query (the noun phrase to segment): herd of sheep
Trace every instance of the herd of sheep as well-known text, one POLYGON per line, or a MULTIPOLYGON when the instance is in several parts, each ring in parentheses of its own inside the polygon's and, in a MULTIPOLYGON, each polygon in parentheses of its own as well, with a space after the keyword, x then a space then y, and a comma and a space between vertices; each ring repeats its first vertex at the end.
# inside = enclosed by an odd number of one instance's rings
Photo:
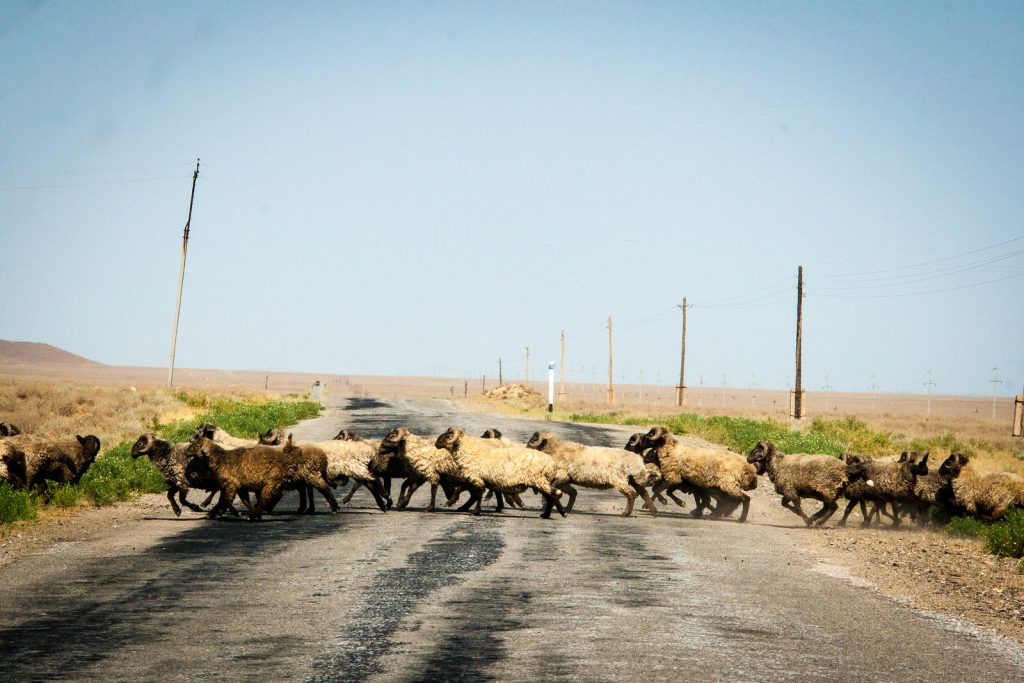
MULTIPOLYGON (((333 513, 340 508, 332 489, 352 481, 345 504, 360 485, 368 490, 381 510, 405 508, 418 487, 430 484, 429 512, 435 510, 438 487, 444 492, 446 506, 454 506, 464 492, 469 496, 459 509, 479 515, 483 500, 493 498, 496 509, 525 506, 519 496, 529 490, 543 498, 541 517, 549 518, 555 509, 564 517, 573 507, 579 488, 614 489, 626 498, 625 517, 631 514, 638 495, 651 516, 657 516, 656 502, 685 504, 679 493, 694 497, 693 516, 729 517, 740 507, 738 521, 745 522, 758 475, 768 476, 783 504, 809 525, 823 525, 838 509, 841 497, 848 501, 839 525, 844 525, 851 511, 859 504, 865 527, 885 515, 896 526, 904 514, 923 523, 934 505, 950 514, 971 515, 993 522, 1015 507, 1024 507, 1024 478, 1010 473, 981 475, 968 468, 968 456, 953 452, 937 469, 929 471, 929 453, 905 452, 898 457, 876 459, 850 453, 841 459, 826 455, 782 454, 769 442, 758 443, 745 457, 722 447, 690 445, 679 440, 664 426, 633 435, 622 448, 586 446, 544 431, 534 433, 525 446, 508 441, 493 428, 477 438, 454 426, 436 438, 415 435, 406 427, 395 427, 379 442, 363 440, 344 429, 332 441, 297 442, 279 429, 268 430, 256 442, 235 438, 210 423, 198 427, 188 443, 173 444, 147 432, 131 448, 132 457, 148 457, 165 479, 170 507, 180 516, 179 504, 202 513, 220 495, 207 515, 240 514, 233 505, 237 495, 253 521, 272 510, 287 490, 299 492, 299 513, 314 512, 314 489, 326 499, 333 513), (808 498, 823 503, 820 510, 808 516, 801 505, 808 498), (192 489, 210 493, 201 506, 187 499, 192 489), (391 480, 404 479, 396 502, 391 499, 391 480)), ((58 441, 19 433, 18 427, 0 422, 0 477, 16 488, 43 489, 47 481, 76 484, 100 451, 100 440, 93 435, 58 441)))

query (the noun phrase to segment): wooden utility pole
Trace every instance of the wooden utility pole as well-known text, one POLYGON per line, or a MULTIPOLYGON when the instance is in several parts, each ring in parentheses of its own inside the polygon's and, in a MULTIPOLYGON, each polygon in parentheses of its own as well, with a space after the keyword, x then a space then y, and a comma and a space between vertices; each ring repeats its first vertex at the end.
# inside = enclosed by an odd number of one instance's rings
POLYGON ((792 417, 796 419, 801 419, 804 414, 802 382, 802 310, 803 288, 803 268, 799 265, 798 272, 796 348, 796 361, 794 394, 792 404, 793 408, 792 413, 792 417))
POLYGON ((681 357, 679 382, 676 388, 676 406, 684 406, 686 401, 685 392, 686 388, 685 383, 685 373, 686 328, 687 300, 685 296, 681 306, 682 312, 682 316, 681 357))
POLYGON ((170 389, 173 384, 173 380, 177 333, 180 315, 180 311, 187 252, 187 245, 190 229, 190 224, 200 160, 198 158, 194 173, 187 218, 183 234, 183 243, 176 306, 172 334, 169 362, 169 369, 167 385, 170 389))
POLYGON ((558 396, 559 402, 564 401, 566 396, 565 391, 565 334, 563 329, 561 332, 561 347, 560 370, 560 387, 558 396))
POLYGON ((525 362, 525 374, 524 383, 528 388, 529 382, 529 347, 526 347, 525 362))
POLYGON ((998 378, 998 366, 993 367, 993 379, 988 381, 993 384, 992 418, 995 419, 996 415, 996 401, 998 385, 1003 382, 998 378))
POLYGON ((606 403, 613 406, 615 399, 615 395, 613 383, 613 325, 612 316, 609 314, 608 323, 609 355, 608 370, 608 385, 606 397, 606 403))
POLYGON ((1015 396, 1014 415, 1014 421, 1013 425, 1012 436, 1017 437, 1024 436, 1024 394, 1015 396))
POLYGON ((499 377, 499 387, 503 386, 502 362, 502 361, 501 357, 498 359, 499 377))

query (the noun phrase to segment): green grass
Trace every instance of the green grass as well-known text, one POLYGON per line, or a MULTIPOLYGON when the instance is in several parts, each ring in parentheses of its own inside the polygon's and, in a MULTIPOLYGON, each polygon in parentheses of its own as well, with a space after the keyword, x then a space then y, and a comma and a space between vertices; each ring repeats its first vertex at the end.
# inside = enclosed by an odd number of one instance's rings
POLYGON ((59 484, 48 480, 47 485, 46 498, 49 505, 61 508, 71 508, 77 506, 81 496, 81 489, 71 484, 59 484))
POLYGON ((31 492, 14 490, 10 483, 6 481, 0 481, 0 525, 4 525, 19 521, 35 519, 37 515, 37 511, 35 497, 31 492))
MULTIPOLYGON (((0 524, 37 518, 39 504, 44 501, 50 505, 63 508, 73 507, 84 499, 96 505, 110 505, 146 493, 158 493, 166 490, 162 476, 147 458, 133 459, 130 454, 133 441, 124 441, 109 449, 91 465, 77 485, 48 483, 46 495, 40 498, 30 492, 13 490, 8 481, 0 482, 0 524)), ((211 422, 240 438, 253 438, 269 429, 288 425, 319 415, 321 405, 308 401, 238 401, 230 399, 211 399, 205 395, 182 392, 176 396, 186 404, 204 412, 193 419, 161 424, 154 417, 146 427, 162 438, 174 442, 185 442, 191 437, 196 427, 205 422, 211 422)))
POLYGON ((986 537, 989 530, 989 525, 975 518, 969 517, 953 517, 945 527, 946 531, 954 535, 968 537, 986 537))
POLYGON ((1024 510, 1014 508, 1004 518, 989 527, 986 544, 989 551, 997 555, 1017 558, 1024 557, 1024 510))

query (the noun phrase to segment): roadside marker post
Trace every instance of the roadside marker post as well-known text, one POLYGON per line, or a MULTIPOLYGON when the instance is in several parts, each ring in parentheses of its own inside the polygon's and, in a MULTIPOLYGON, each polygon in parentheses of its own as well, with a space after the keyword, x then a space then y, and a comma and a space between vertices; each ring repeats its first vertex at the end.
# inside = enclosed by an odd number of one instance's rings
POLYGON ((549 376, 548 409, 548 413, 553 413, 554 391, 554 379, 555 361, 549 361, 548 366, 549 376))

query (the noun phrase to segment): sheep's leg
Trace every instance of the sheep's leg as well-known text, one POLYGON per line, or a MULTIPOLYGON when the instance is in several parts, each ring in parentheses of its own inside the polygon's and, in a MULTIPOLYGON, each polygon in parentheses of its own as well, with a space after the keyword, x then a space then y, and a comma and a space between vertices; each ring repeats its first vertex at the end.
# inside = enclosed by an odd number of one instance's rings
POLYGON ((469 513, 475 516, 480 515, 483 495, 483 490, 479 489, 474 489, 470 491, 470 497, 468 502, 475 502, 475 508, 469 513))
POLYGON ((359 487, 363 485, 361 482, 354 482, 352 487, 346 495, 340 502, 340 504, 345 505, 349 503, 353 496, 355 492, 359 487))
POLYGON ((644 505, 653 517, 657 517, 658 511, 656 505, 644 487, 639 485, 634 481, 630 480, 630 485, 640 496, 644 502, 644 505))
POLYGON ((484 500, 490 500, 495 494, 495 493, 492 489, 488 489, 484 497, 484 500))
POLYGON ((167 497, 169 501, 173 511, 176 516, 180 516, 182 511, 175 500, 175 494, 179 491, 175 486, 171 486, 167 492, 167 497))
POLYGON ((295 486, 300 500, 298 509, 296 511, 297 514, 305 514, 307 511, 307 501, 306 490, 304 486, 300 483, 295 486))
POLYGON ((568 501, 565 507, 565 511, 570 511, 573 509, 575 500, 578 494, 578 490, 573 487, 570 483, 565 483, 556 487, 557 490, 566 493, 568 496, 568 501))
POLYGON ((626 508, 622 515, 623 517, 627 517, 631 516, 634 505, 635 499, 637 494, 635 492, 631 491, 628 493, 620 491, 625 495, 627 502, 626 508))
POLYGON ((824 503, 821 511, 815 515, 815 522, 818 526, 822 526, 838 509, 838 504, 834 501, 824 503))
POLYGON ((221 488, 221 495, 216 506, 207 513, 208 518, 213 519, 220 515, 223 511, 225 506, 230 504, 236 495, 237 489, 233 484, 229 484, 221 488))
POLYGON ((546 519, 550 519, 551 515, 551 511, 553 507, 554 501, 556 500, 555 496, 546 493, 542 493, 544 500, 544 507, 540 517, 546 519))
POLYGON ((339 510, 339 505, 330 486, 323 479, 318 477, 313 483, 304 482, 301 486, 307 488, 310 504, 309 513, 312 514, 313 510, 313 496, 312 489, 315 488, 320 492, 328 503, 331 513, 337 513, 339 510))
POLYGON ((494 497, 496 501, 495 511, 499 513, 503 512, 504 506, 504 499, 503 494, 499 491, 494 491, 494 497))
MULTIPOLYGON (((470 490, 470 495, 466 502, 457 509, 457 511, 464 512, 469 510, 473 506, 476 501, 476 496, 474 492, 470 490)), ((479 495, 480 500, 482 501, 483 491, 481 491, 479 495)))
POLYGON ((209 506, 217 492, 216 490, 210 492, 208 496, 200 505, 203 509, 209 506))
MULTIPOLYGON (((249 492, 248 490, 243 490, 237 494, 246 508, 250 515, 253 509, 253 504, 250 499, 249 492)), ((233 501, 233 496, 229 501, 229 502, 233 501)))
POLYGON ((795 513, 799 515, 804 522, 809 527, 812 525, 813 521, 806 515, 802 509, 799 498, 790 499, 783 497, 782 502, 783 506, 795 513))
POLYGON ((517 493, 506 493, 505 498, 510 507, 516 507, 520 509, 524 509, 525 507, 520 497, 517 493))
POLYGON ((436 501, 436 496, 438 488, 438 484, 431 484, 431 494, 430 503, 426 510, 429 512, 435 511, 436 501))
POLYGON ((187 495, 188 491, 184 489, 178 489, 178 499, 182 505, 187 507, 192 510, 196 512, 203 512, 203 509, 199 506, 194 504, 187 500, 187 495))
POLYGON ((365 484, 366 486, 373 496, 377 504, 381 511, 386 512, 387 508, 387 501, 382 494, 383 493, 381 484, 379 480, 375 480, 365 484))
POLYGON ((391 494, 392 478, 389 476, 385 476, 380 479, 382 492, 387 503, 386 508, 390 510, 393 506, 393 502, 391 494))
MULTIPOLYGON (((664 481, 660 481, 652 488, 652 496, 659 502, 663 504, 667 504, 667 501, 664 495, 662 495, 665 490, 670 488, 670 485, 664 481)), ((672 495, 673 500, 677 500, 677 504, 683 505, 673 496, 672 495)), ((669 494, 671 497, 671 492, 669 494)))
POLYGON ((750 496, 744 493, 740 495, 742 495, 742 508, 740 516, 738 520, 741 523, 746 521, 748 515, 750 504, 750 496))
POLYGON ((409 503, 413 494, 426 480, 420 479, 415 479, 407 478, 403 484, 399 494, 399 499, 396 507, 399 509, 403 509, 408 506, 409 503))
MULTIPOLYGON (((847 519, 855 506, 857 505, 858 501, 854 499, 851 499, 845 509, 842 517, 837 523, 836 527, 845 527, 847 519)), ((863 504, 862 500, 861 502, 862 506, 863 504)))

